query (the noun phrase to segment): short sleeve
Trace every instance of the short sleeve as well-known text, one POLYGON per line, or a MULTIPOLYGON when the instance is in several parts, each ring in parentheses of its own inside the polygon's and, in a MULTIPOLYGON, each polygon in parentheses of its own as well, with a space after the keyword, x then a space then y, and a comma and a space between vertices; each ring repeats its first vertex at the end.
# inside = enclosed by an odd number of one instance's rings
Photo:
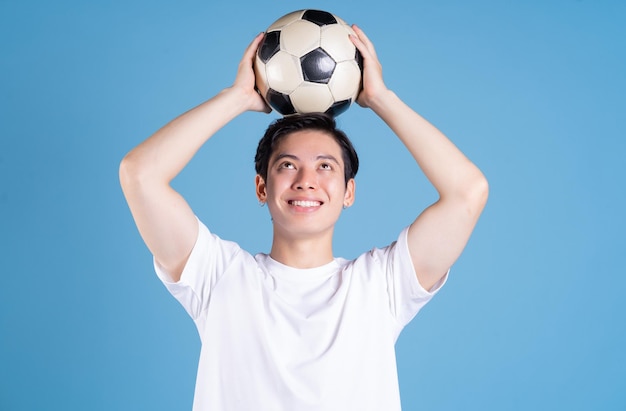
POLYGON ((447 281, 449 271, 445 274, 443 278, 429 290, 424 289, 417 278, 408 247, 408 226, 400 234, 396 242, 392 243, 390 246, 383 250, 387 282, 387 287, 392 313, 402 328, 412 320, 422 307, 428 303, 447 281))
POLYGON ((192 318, 196 320, 207 305, 211 291, 227 269, 229 265, 241 250, 236 243, 223 240, 211 233, 205 225, 198 218, 198 236, 178 282, 173 282, 170 276, 158 263, 154 258, 155 273, 168 290, 181 304, 192 318))

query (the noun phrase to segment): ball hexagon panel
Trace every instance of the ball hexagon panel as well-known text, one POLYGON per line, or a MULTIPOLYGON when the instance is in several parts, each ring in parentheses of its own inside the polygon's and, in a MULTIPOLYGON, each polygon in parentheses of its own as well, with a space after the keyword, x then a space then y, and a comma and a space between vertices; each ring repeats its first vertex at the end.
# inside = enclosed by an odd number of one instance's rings
POLYGON ((292 93, 290 95, 291 100, 295 109, 299 112, 303 113, 312 112, 325 112, 333 103, 333 97, 328 87, 324 84, 308 83, 305 82, 292 93))
POLYGON ((281 50, 272 57, 265 65, 265 71, 269 87, 277 91, 288 94, 298 87, 303 82, 303 76, 298 58, 281 50))
POLYGON ((299 57, 318 47, 320 43, 320 28, 316 25, 310 22, 302 20, 298 20, 281 29, 281 50, 292 54, 299 57))
POLYGON ((306 10, 298 10, 300 11, 295 11, 288 14, 280 18, 270 25, 266 31, 267 32, 275 30, 278 30, 287 25, 302 18, 302 16, 306 10))
POLYGON ((306 10, 303 14, 301 18, 308 21, 312 22, 320 26, 338 23, 334 15, 330 13, 325 11, 315 10, 306 10))
POLYGON ((321 34, 320 46, 337 62, 354 59, 356 47, 349 38, 350 33, 344 26, 337 24, 322 27, 321 34))
POLYGON ((351 26, 345 21, 338 16, 334 16, 337 21, 338 24, 342 25, 351 29, 351 26))
POLYGON ((345 61, 337 64, 334 71, 333 75, 328 84, 328 86, 336 102, 337 101, 348 99, 356 99, 361 87, 360 69, 355 61, 345 61))
POLYGON ((304 80, 309 82, 327 84, 331 78, 336 65, 335 61, 321 48, 318 48, 301 57, 300 60, 304 80))

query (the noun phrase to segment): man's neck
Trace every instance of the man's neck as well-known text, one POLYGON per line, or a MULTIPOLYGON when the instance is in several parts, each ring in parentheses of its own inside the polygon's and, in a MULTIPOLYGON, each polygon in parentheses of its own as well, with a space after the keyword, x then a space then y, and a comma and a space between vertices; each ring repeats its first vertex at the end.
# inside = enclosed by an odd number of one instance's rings
POLYGON ((333 260, 332 243, 332 233, 321 236, 323 237, 303 238, 287 238, 278 236, 275 232, 271 251, 270 255, 273 259, 285 265, 296 268, 313 268, 322 266, 329 263, 333 260))

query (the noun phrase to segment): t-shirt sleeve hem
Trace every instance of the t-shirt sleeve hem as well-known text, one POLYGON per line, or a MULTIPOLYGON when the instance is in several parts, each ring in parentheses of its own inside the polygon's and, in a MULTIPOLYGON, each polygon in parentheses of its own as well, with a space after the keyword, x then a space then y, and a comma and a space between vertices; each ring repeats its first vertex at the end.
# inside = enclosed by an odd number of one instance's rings
POLYGON ((183 306, 185 309, 194 320, 198 318, 203 306, 203 284, 201 276, 205 274, 206 258, 206 251, 210 243, 209 239, 210 235, 208 228, 196 217, 198 224, 198 234, 193 248, 184 267, 179 281, 175 282, 157 261, 153 258, 155 272, 166 288, 183 306))
POLYGON ((159 264, 157 260, 153 256, 153 263, 155 271, 158 277, 166 287, 170 288, 171 287, 175 288, 190 283, 190 276, 191 276, 198 272, 200 261, 199 255, 203 249, 207 247, 209 233, 208 232, 208 228, 196 217, 198 225, 198 233, 195 243, 182 271, 179 281, 174 281, 169 273, 159 264))
POLYGON ((439 281, 429 289, 425 289, 419 281, 410 254, 408 243, 408 233, 409 227, 406 227, 402 232, 398 240, 398 246, 402 248, 404 254, 409 257, 406 260, 407 268, 407 272, 412 273, 411 286, 412 295, 416 298, 431 298, 444 286, 447 281, 450 272, 450 268, 439 281))

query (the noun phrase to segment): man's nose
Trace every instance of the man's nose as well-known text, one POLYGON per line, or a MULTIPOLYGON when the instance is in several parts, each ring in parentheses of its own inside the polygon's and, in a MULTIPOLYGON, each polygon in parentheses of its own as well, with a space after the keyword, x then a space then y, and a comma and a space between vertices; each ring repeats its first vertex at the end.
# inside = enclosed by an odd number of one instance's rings
POLYGON ((299 171, 298 176, 294 183, 294 187, 299 190, 314 189, 317 187, 317 177, 316 173, 312 170, 304 168, 299 171))

